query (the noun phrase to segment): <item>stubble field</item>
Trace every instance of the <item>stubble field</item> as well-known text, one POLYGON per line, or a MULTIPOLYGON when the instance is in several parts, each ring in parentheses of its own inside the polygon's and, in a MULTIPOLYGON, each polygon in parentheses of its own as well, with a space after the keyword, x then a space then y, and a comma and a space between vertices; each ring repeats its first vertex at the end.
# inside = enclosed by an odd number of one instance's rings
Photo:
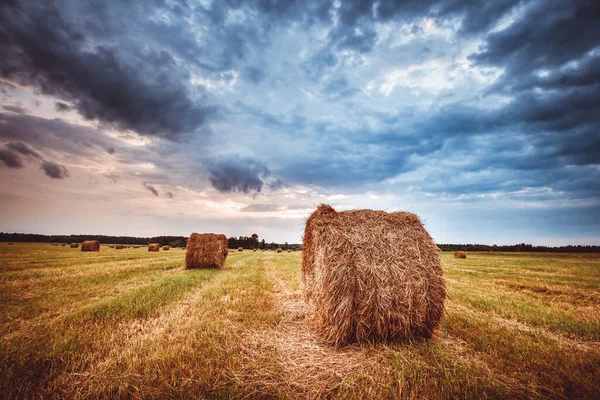
POLYGON ((82 253, 79 249, 41 244, 0 244, 0 398, 252 398, 506 398, 599 398, 600 390, 600 254, 469 253, 466 260, 454 260, 449 252, 441 254, 449 296, 445 321, 432 340, 397 343, 379 343, 335 349, 320 343, 311 333, 299 276, 301 253, 230 252, 226 270, 183 270, 184 251, 177 249, 150 254, 145 248, 117 250, 102 246, 100 253, 82 253))

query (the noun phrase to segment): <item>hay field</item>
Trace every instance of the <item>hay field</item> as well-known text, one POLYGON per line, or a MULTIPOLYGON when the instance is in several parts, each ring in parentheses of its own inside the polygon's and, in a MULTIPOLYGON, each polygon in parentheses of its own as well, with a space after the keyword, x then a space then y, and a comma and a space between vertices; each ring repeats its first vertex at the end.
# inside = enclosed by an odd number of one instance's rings
POLYGON ((441 254, 449 292, 445 327, 437 331, 432 341, 371 345, 336 350, 318 343, 308 329, 299 276, 301 252, 230 252, 225 270, 184 270, 184 250, 150 253, 146 248, 117 250, 103 246, 98 253, 45 244, 0 244, 0 398, 119 398, 266 397, 289 398, 423 398, 481 398, 485 397, 548 398, 599 398, 600 388, 600 255, 468 253, 468 259, 454 259, 451 252, 441 254))

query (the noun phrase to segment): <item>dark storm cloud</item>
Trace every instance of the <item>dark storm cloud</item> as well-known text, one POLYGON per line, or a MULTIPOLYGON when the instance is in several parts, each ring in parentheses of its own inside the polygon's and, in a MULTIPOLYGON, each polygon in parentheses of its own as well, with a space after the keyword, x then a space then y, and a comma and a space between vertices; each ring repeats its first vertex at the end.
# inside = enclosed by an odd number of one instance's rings
POLYGON ((22 157, 29 159, 39 160, 43 160, 39 153, 38 153, 28 145, 22 142, 9 142, 2 148, 0 148, 0 160, 2 160, 5 165, 11 168, 21 168, 24 166, 22 157))
POLYGON ((71 124, 59 118, 51 119, 42 118, 30 115, 17 115, 0 112, 0 138, 9 141, 22 141, 29 144, 37 149, 46 149, 69 154, 72 156, 93 157, 105 149, 111 147, 112 142, 109 137, 98 133, 98 131, 89 128, 71 124))
POLYGON ((112 155, 115 154, 115 149, 113 147, 109 147, 107 150, 107 153, 112 155))
POLYGON ((4 164, 6 166, 10 168, 22 168, 24 165, 22 160, 18 153, 8 148, 0 148, 0 159, 4 164))
POLYGON ((48 177, 55 179, 63 179, 69 177, 69 173, 66 167, 51 161, 44 161, 41 166, 41 168, 45 173, 48 177))
POLYGON ((484 50, 471 58, 481 64, 507 67, 504 80, 520 79, 523 75, 541 68, 553 68, 558 67, 570 61, 577 60, 599 45, 600 29, 598 22, 600 18, 600 9, 596 2, 583 0, 569 1, 556 0, 548 1, 530 2, 530 6, 525 13, 515 22, 503 30, 487 35, 484 50))
POLYGON ((158 190, 154 187, 144 182, 143 185, 143 186, 155 196, 158 196, 159 194, 158 190))
MULTIPOLYGON (((102 44, 95 43, 109 37, 116 38, 124 32, 104 32, 94 31, 96 21, 93 14, 85 15, 86 23, 77 23, 80 16, 73 15, 68 2, 43 2, 24 1, 0 5, 0 52, 4 55, 0 60, 0 75, 23 84, 37 86, 42 93, 54 95, 72 103, 74 108, 86 118, 112 124, 122 129, 130 129, 142 134, 174 138, 197 129, 204 125, 213 113, 213 108, 197 103, 190 95, 185 84, 188 78, 188 72, 179 66, 169 52, 140 46, 135 52, 130 48, 123 49, 113 42, 102 44)), ((74 3, 72 9, 83 6, 74 3)))
POLYGON ((239 191, 244 193, 248 193, 252 191, 261 192, 263 185, 263 177, 268 176, 270 172, 264 164, 256 160, 246 158, 234 157, 230 157, 217 160, 208 166, 209 175, 209 179, 213 187, 220 192, 230 192, 239 191))
POLYGON ((41 155, 28 145, 26 143, 20 142, 10 142, 5 146, 19 153, 24 156, 29 157, 40 160, 42 159, 41 155))
POLYGON ((3 106, 3 108, 4 110, 18 114, 27 114, 28 112, 29 111, 20 106, 14 105, 7 105, 3 106))
POLYGON ((73 110, 71 109, 73 108, 69 105, 65 103, 61 102, 55 102, 55 110, 59 112, 65 112, 73 110))
MULTIPOLYGON (((420 1, 402 0, 360 0, 358 1, 342 1, 338 11, 339 21, 335 29, 331 31, 330 38, 332 45, 339 48, 345 48, 364 53, 371 51, 377 39, 375 24, 379 22, 400 21, 409 23, 420 17, 429 17, 442 21, 453 18, 461 19, 460 33, 469 35, 481 33, 493 26, 504 15, 516 5, 522 1, 518 0, 500 0, 491 2, 483 0, 470 1, 464 0, 424 0, 420 1)), ((415 25, 412 29, 419 29, 415 25)))

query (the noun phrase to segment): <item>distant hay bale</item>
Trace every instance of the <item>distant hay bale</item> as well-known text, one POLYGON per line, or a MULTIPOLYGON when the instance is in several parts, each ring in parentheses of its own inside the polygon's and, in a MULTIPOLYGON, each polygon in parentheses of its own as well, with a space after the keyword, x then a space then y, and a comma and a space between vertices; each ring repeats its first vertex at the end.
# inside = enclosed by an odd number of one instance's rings
POLYGON ((67 245, 63 243, 62 245, 61 243, 61 247, 63 247, 67 245))
POLYGON ((188 241, 185 259, 185 269, 207 268, 214 269, 221 269, 225 268, 226 260, 228 253, 228 241, 226 236, 222 234, 206 233, 204 234, 192 233, 188 241))
POLYGON ((81 251, 86 252, 96 252, 100 251, 100 244, 98 240, 91 240, 89 241, 84 241, 81 245, 81 251))
POLYGON ((237 251, 239 252, 243 252, 243 248, 242 247, 238 247, 237 251))
POLYGON ((79 247, 79 243, 71 243, 70 246, 70 248, 77 248, 79 247))
POLYGON ((118 244, 120 245, 115 245, 114 248, 118 250, 119 249, 123 249, 126 247, 123 245, 118 244))
POLYGON ((414 337, 430 337, 443 315, 446 292, 440 257, 434 242, 416 215, 406 212, 388 212, 368 210, 356 210, 337 212, 329 205, 320 205, 307 220, 303 239, 302 276, 305 297, 309 305, 315 331, 327 342, 337 346, 351 343, 414 337))
POLYGON ((466 257, 466 253, 462 251, 455 251, 454 254, 454 258, 459 259, 465 259, 466 257))
POLYGON ((277 253, 281 253, 282 251, 282 249, 281 248, 277 248, 276 251, 277 253))
POLYGON ((14 243, 13 242, 9 242, 8 245, 14 245, 14 243))
POLYGON ((156 243, 150 243, 148 246, 148 251, 151 252, 159 252, 160 250, 160 244, 156 243))
POLYGON ((109 248, 115 248, 115 245, 108 245, 109 248))
POLYGON ((164 251, 170 250, 171 247, 169 245, 165 245, 164 247, 163 245, 163 250, 166 250, 164 251))
POLYGON ((258 250, 254 249, 253 248, 253 252, 256 252, 258 250))
POLYGON ((293 251, 289 249, 288 248, 287 252, 290 253, 293 251))
POLYGON ((136 249, 140 248, 140 246, 133 246, 134 249, 136 249))

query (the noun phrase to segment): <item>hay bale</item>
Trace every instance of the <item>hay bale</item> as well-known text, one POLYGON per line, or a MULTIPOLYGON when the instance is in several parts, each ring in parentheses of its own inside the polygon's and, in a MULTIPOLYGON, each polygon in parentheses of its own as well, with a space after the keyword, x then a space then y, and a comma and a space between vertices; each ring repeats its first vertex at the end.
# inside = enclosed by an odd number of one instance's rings
POLYGON ((416 215, 406 212, 391 213, 369 210, 356 210, 337 212, 329 205, 320 205, 307 220, 303 239, 302 274, 305 298, 309 304, 315 331, 327 342, 337 346, 349 343, 424 336, 428 338, 439 324, 443 314, 446 292, 440 257, 434 242, 416 215))
POLYGON ((253 252, 256 252, 258 250, 254 249, 253 248, 253 252))
POLYGON ((160 244, 156 243, 149 243, 148 247, 148 251, 151 252, 159 252, 160 250, 160 244))
POLYGON ((277 248, 276 251, 277 253, 281 253, 282 251, 282 249, 281 248, 277 248))
POLYGON ((133 246, 134 249, 136 249, 140 248, 140 246, 133 246))
POLYGON ((61 244, 61 248, 62 247, 66 246, 66 244, 61 244))
POLYGON ((287 252, 290 253, 293 251, 289 249, 288 248, 287 252))
POLYGON ((457 259, 466 259, 466 253, 462 251, 455 251, 454 254, 454 258, 457 259))
POLYGON ((79 243, 71 243, 70 246, 70 248, 77 248, 79 247, 79 243))
POLYGON ((164 251, 170 250, 171 247, 169 245, 165 245, 164 247, 163 245, 163 250, 166 250, 164 251))
POLYGON ((192 233, 188 241, 185 259, 185 269, 207 268, 224 269, 228 253, 228 241, 226 236, 222 234, 205 233, 205 234, 192 233))
POLYGON ((86 252, 99 252, 100 250, 100 245, 99 241, 95 240, 92 240, 88 241, 84 241, 81 245, 81 251, 86 252))
POLYGON ((14 243, 13 242, 9 242, 8 245, 14 245, 14 243))
POLYGON ((239 252, 243 252, 243 248, 242 247, 238 247, 237 251, 239 252))
POLYGON ((123 245, 115 245, 114 248, 118 250, 119 249, 123 249, 126 247, 123 245))

